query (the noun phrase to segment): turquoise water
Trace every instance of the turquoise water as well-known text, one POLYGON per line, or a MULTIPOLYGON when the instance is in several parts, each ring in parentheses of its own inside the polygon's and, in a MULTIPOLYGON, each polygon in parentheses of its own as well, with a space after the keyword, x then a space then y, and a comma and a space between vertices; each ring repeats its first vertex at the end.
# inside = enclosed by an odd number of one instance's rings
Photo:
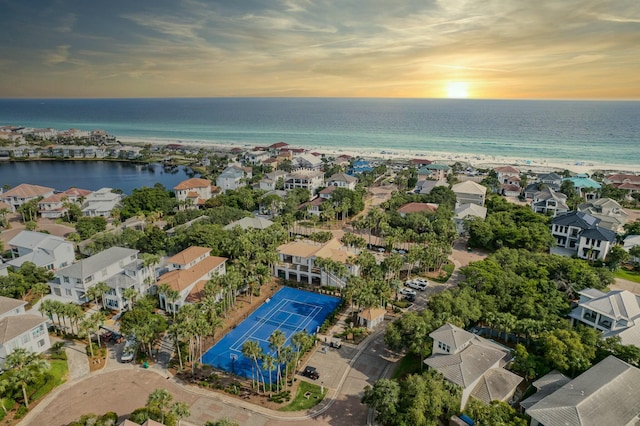
POLYGON ((357 150, 389 151, 401 150, 424 154, 448 152, 458 154, 513 157, 521 159, 537 159, 624 164, 640 164, 640 102, 612 101, 551 101, 388 99, 277 98, 191 98, 187 99, 89 99, 58 100, 54 99, 0 100, 0 123, 35 127, 103 129, 118 137, 253 145, 266 145, 281 141, 300 147, 357 150))

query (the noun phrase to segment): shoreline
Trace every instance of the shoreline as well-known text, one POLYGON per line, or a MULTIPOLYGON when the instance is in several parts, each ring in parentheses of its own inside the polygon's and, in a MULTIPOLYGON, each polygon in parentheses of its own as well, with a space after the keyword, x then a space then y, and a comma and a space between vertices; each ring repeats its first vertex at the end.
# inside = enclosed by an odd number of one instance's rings
MULTIPOLYGON (((568 170, 575 173, 591 173, 595 171, 640 173, 640 164, 611 164, 582 161, 535 158, 524 160, 515 157, 486 155, 467 153, 415 151, 411 150, 376 151, 371 148, 365 148, 359 151, 318 146, 309 147, 290 144, 292 148, 303 148, 311 152, 318 152, 332 156, 349 155, 353 157, 362 157, 368 159, 397 160, 398 161, 424 158, 432 161, 445 163, 450 165, 456 162, 467 163, 476 168, 491 168, 509 165, 517 167, 522 171, 545 172, 568 170)), ((229 152, 235 148, 251 151, 255 146, 263 146, 257 144, 232 142, 224 143, 211 141, 191 140, 177 140, 157 138, 117 137, 118 141, 124 145, 136 146, 153 145, 165 145, 174 144, 186 147, 209 148, 223 152, 229 152)))

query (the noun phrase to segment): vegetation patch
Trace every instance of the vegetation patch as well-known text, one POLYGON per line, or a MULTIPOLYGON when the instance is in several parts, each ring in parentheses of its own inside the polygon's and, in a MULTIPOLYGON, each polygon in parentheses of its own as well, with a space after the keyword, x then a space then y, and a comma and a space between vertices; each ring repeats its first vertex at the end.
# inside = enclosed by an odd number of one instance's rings
POLYGON ((618 269, 614 274, 615 277, 627 280, 638 283, 640 283, 640 273, 623 269, 618 269))
POLYGON ((393 372, 392 379, 400 379, 410 374, 417 373, 421 371, 422 364, 419 356, 410 353, 401 358, 393 372))
POLYGON ((323 393, 320 386, 304 381, 300 381, 295 397, 292 402, 288 405, 279 409, 279 411, 298 411, 307 410, 313 407, 322 401, 326 395, 327 389, 325 388, 323 393))

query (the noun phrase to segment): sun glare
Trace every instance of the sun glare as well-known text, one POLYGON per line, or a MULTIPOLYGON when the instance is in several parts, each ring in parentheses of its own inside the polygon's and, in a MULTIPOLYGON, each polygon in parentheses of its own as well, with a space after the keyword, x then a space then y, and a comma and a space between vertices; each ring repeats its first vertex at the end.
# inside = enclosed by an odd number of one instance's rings
POLYGON ((468 98, 468 84, 465 82, 449 82, 446 89, 447 91, 447 98, 455 98, 459 99, 464 98, 468 98))

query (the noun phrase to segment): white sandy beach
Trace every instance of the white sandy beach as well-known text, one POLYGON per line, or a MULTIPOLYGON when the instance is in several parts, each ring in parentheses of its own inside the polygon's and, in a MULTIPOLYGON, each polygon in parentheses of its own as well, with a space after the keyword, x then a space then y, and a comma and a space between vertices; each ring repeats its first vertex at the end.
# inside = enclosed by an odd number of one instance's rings
MULTIPOLYGON (((575 173, 591 173, 595 171, 640 173, 640 163, 635 165, 623 164, 609 164, 593 162, 553 159, 538 159, 534 158, 522 159, 512 157, 488 156, 466 153, 415 151, 407 151, 399 150, 387 151, 336 149, 319 146, 309 147, 290 144, 292 148, 299 147, 307 149, 311 152, 318 152, 331 156, 349 155, 355 157, 361 157, 369 159, 383 159, 388 160, 399 159, 426 159, 451 165, 456 162, 467 163, 477 168, 491 168, 508 165, 514 165, 522 171, 544 172, 569 170, 575 173)), ((207 141, 183 140, 171 140, 156 138, 144 138, 118 137, 120 142, 131 145, 143 145, 148 144, 157 145, 180 144, 185 146, 211 148, 223 152, 227 152, 234 148, 239 148, 250 150, 258 144, 230 142, 226 143, 219 143, 207 141)))

